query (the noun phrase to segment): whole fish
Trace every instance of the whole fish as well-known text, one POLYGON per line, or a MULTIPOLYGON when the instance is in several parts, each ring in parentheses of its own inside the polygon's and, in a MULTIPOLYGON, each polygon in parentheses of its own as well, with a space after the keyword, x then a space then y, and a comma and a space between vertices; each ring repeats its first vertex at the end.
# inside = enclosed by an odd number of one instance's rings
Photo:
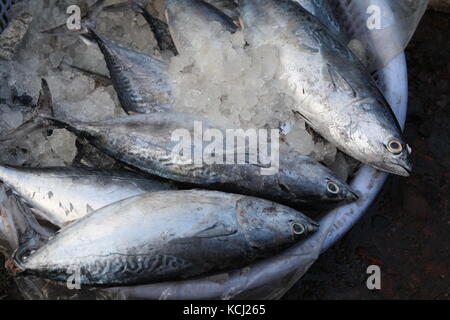
POLYGON ((61 231, 45 245, 27 257, 23 250, 18 250, 15 259, 17 266, 28 273, 57 280, 64 280, 78 272, 80 284, 97 285, 128 284, 186 278, 216 271, 237 268, 274 254, 293 245, 318 229, 318 224, 299 212, 287 207, 266 200, 240 195, 212 191, 190 190, 158 192, 137 196, 117 202, 101 209, 72 224, 61 231))
MULTIPOLYGON (((230 153, 233 158, 242 154, 247 157, 246 150, 239 150, 237 143, 233 149, 219 150, 215 152, 224 161, 202 161, 197 163, 192 155, 199 152, 208 156, 214 152, 207 152, 208 145, 195 145, 196 128, 211 129, 225 137, 226 133, 220 128, 208 123, 205 119, 192 115, 176 113, 166 113, 142 114, 95 122, 84 122, 60 119, 50 116, 51 100, 50 91, 45 80, 42 80, 43 88, 38 103, 38 114, 20 127, 6 135, 2 140, 16 139, 21 135, 37 128, 53 125, 65 128, 77 135, 85 138, 93 145, 115 159, 151 174, 177 181, 226 190, 233 190, 248 194, 295 204, 313 204, 357 199, 356 195, 346 183, 342 181, 330 170, 311 158, 300 154, 282 144, 279 151, 279 164, 274 161, 268 163, 275 171, 271 174, 261 174, 265 165, 245 160, 242 164, 236 161, 227 164, 223 157, 230 153), (187 135, 186 140, 181 141, 176 135, 181 131, 187 135), (181 158, 178 151, 180 144, 186 147, 181 158)), ((265 156, 271 147, 267 142, 265 156)))
POLYGON ((408 176, 412 167, 409 156, 411 151, 404 140, 398 123, 389 105, 374 81, 360 62, 341 40, 326 28, 312 15, 295 2, 283 0, 242 0, 239 5, 250 45, 257 47, 264 45, 271 45, 277 48, 282 67, 279 73, 279 78, 286 81, 297 103, 295 111, 302 115, 313 129, 342 151, 362 162, 370 165, 380 170, 399 175, 408 176))
POLYGON ((0 180, 40 213, 47 220, 59 227, 63 226, 86 215, 91 212, 111 203, 133 196, 149 192, 173 189, 168 183, 147 179, 131 172, 113 170, 82 168, 59 167, 37 168, 25 168, 0 165, 0 180))
POLYGON ((156 58, 124 48, 109 40, 97 34, 93 29, 89 29, 91 38, 95 40, 104 56, 111 78, 114 87, 123 108, 128 113, 149 113, 153 112, 168 111, 173 107, 172 84, 168 76, 168 64, 156 58))
POLYGON ((209 31, 204 28, 206 23, 217 22, 221 24, 224 29, 232 33, 234 33, 238 28, 231 18, 215 7, 204 1, 200 0, 165 0, 166 8, 165 12, 171 34, 178 51, 182 53, 194 48, 192 41, 198 37, 198 35, 209 31))

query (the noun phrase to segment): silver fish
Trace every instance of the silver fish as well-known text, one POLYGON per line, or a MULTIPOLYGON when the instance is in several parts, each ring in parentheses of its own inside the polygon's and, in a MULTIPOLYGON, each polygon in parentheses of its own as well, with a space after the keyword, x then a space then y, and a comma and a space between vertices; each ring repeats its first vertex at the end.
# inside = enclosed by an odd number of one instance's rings
POLYGON ((205 29, 205 22, 219 22, 223 28, 233 34, 238 28, 232 19, 214 6, 202 0, 165 0, 166 7, 165 14, 169 25, 169 29, 177 49, 181 54, 193 46, 192 39, 195 39, 197 35, 209 31, 205 29))
POLYGON ((113 170, 61 167, 37 168, 24 168, 0 165, 0 180, 34 208, 38 209, 40 214, 47 220, 59 227, 63 226, 86 215, 91 212, 111 203, 136 195, 154 191, 168 190, 173 188, 167 183, 144 178, 131 172, 113 170))
POLYGON ((317 229, 319 225, 299 212, 284 206, 266 200, 245 196, 212 191, 190 190, 158 192, 137 196, 109 205, 78 221, 61 231, 45 245, 29 256, 23 256, 20 250, 14 259, 19 267, 29 273, 57 280, 65 280, 77 272, 81 284, 97 285, 128 284, 186 278, 216 271, 236 268, 272 255, 291 246, 317 229))
POLYGON ((358 160, 385 172, 408 176, 412 167, 409 156, 411 151, 404 140, 398 123, 388 103, 364 67, 349 49, 331 32, 326 28, 312 15, 295 2, 283 0, 242 0, 239 5, 249 41, 254 46, 271 45, 277 48, 282 66, 279 77, 287 82, 298 103, 295 111, 302 115, 313 129, 344 152, 358 160))
MULTIPOLYGON (((247 159, 247 150, 239 150, 237 143, 232 150, 225 150, 217 155, 222 157, 222 163, 216 161, 196 163, 192 158, 196 148, 200 148, 201 154, 211 155, 205 150, 209 145, 196 146, 192 140, 187 142, 189 151, 193 151, 190 158, 186 158, 188 150, 183 158, 175 151, 181 143, 171 136, 181 130, 192 137, 196 135, 196 124, 205 129, 218 130, 225 137, 223 129, 211 124, 202 117, 178 113, 166 113, 142 114, 95 122, 86 122, 58 119, 51 116, 51 93, 44 78, 42 84, 43 88, 38 102, 37 115, 0 139, 4 141, 15 139, 36 129, 54 125, 68 129, 75 134, 84 138, 100 150, 119 161, 148 173, 172 180, 225 190, 232 189, 243 193, 296 204, 312 204, 356 200, 357 196, 346 183, 342 181, 330 170, 311 158, 300 154, 282 144, 279 151, 279 164, 271 162, 273 169, 279 169, 270 175, 261 175, 263 165, 246 160, 241 164, 234 161, 230 165, 223 160, 229 153, 233 156, 243 154, 247 159)), ((269 142, 265 154, 271 150, 269 142)), ((226 145, 222 140, 222 146, 226 145)))
MULTIPOLYGON (((69 130, 87 137, 89 142, 110 156, 129 165, 154 175, 173 180, 197 185, 224 188, 228 185, 241 192, 272 199, 278 199, 292 203, 334 202, 345 200, 353 200, 357 198, 349 186, 334 175, 331 171, 314 160, 284 147, 280 151, 280 161, 278 173, 271 175, 261 175, 261 167, 252 163, 236 164, 209 164, 203 163, 199 165, 190 160, 186 162, 173 152, 179 144, 176 140, 172 140, 172 134, 179 129, 186 130, 193 138, 195 133, 195 124, 199 122, 205 130, 209 128, 217 129, 201 117, 186 114, 168 113, 157 113, 155 114, 137 115, 96 122, 59 121, 69 130)), ((194 144, 189 143, 189 151, 194 150, 194 144)), ((234 154, 238 154, 239 150, 229 150, 234 154)), ((202 153, 207 151, 203 145, 202 153)))

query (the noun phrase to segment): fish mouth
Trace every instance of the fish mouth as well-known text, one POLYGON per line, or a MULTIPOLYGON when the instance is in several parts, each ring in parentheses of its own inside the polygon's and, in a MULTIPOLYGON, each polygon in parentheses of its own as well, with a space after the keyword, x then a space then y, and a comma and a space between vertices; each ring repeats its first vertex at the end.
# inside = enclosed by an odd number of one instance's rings
POLYGON ((306 216, 303 216, 305 225, 307 230, 307 234, 315 232, 319 229, 320 225, 319 223, 312 219, 306 216))
POLYGON ((319 230, 320 224, 310 219, 312 221, 309 221, 308 228, 308 233, 313 233, 319 230))
POLYGON ((386 171, 390 173, 406 177, 408 177, 411 175, 412 171, 412 164, 408 161, 403 163, 396 162, 398 163, 390 162, 389 161, 390 168, 386 170, 386 168, 380 170, 386 171))
POLYGON ((347 188, 348 196, 347 194, 347 199, 350 201, 356 201, 359 199, 359 195, 356 192, 349 188, 347 188))

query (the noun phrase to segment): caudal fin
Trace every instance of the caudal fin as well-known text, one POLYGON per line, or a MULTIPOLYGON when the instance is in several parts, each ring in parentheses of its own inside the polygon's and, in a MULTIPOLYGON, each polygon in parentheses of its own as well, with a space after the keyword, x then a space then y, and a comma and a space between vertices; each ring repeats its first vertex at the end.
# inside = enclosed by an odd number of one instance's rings
POLYGON ((12 130, 5 135, 0 137, 0 142, 4 142, 19 139, 37 130, 41 129, 45 127, 50 127, 53 123, 52 119, 54 115, 53 110, 53 105, 51 93, 47 82, 44 78, 41 81, 41 89, 38 100, 37 106, 31 118, 18 127, 12 130))

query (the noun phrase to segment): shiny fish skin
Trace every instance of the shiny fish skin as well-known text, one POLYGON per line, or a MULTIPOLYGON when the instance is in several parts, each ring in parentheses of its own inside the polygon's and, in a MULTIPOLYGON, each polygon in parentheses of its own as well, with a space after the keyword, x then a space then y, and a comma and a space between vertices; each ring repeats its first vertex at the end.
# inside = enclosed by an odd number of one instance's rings
POLYGON ((209 31, 204 29, 205 25, 205 21, 210 23, 213 22, 217 22, 221 24, 224 29, 232 33, 236 31, 237 27, 231 18, 215 7, 204 1, 200 0, 165 0, 166 8, 165 12, 169 27, 170 32, 178 51, 181 53, 185 52, 193 47, 191 40, 197 38, 200 33, 209 31))
POLYGON ((344 31, 334 16, 328 0, 292 0, 302 6, 302 7, 315 16, 325 25, 332 31, 342 36, 342 34, 344 31))
POLYGON ((128 284, 186 278, 216 271, 236 268, 276 253, 291 246, 318 229, 318 224, 299 212, 284 206, 268 201, 256 198, 213 191, 190 190, 158 192, 133 197, 107 206, 65 228, 46 244, 25 259, 19 254, 15 257, 19 267, 29 273, 57 280, 65 280, 76 271, 79 271, 81 284, 96 285, 128 284), (294 233, 295 227, 297 231, 304 231, 299 234, 294 233))
POLYGON ((388 103, 364 67, 348 48, 313 16, 295 2, 282 0, 242 0, 239 5, 249 41, 253 46, 270 45, 277 47, 282 67, 279 77, 287 82, 298 103, 295 111, 301 114, 313 129, 342 151, 360 161, 383 171, 408 177, 412 167, 409 157, 409 148, 404 141, 397 121, 388 103), (398 147, 395 154, 387 145, 398 147))
POLYGON ((99 35, 91 28, 90 33, 91 37, 96 41, 104 57, 115 89, 122 106, 127 113, 149 113, 154 112, 167 111, 171 109, 173 105, 172 90, 172 84, 167 75, 168 67, 167 63, 153 57, 124 48, 109 40, 99 35))
POLYGON ((25 168, 0 165, 0 180, 29 204, 40 211, 50 222, 59 227, 63 226, 86 215, 91 212, 111 203, 133 196, 149 192, 173 189, 170 184, 154 180, 147 179, 133 173, 124 171, 83 168, 57 167, 39 168, 25 168))
POLYGON ((206 0, 204 1, 215 7, 221 11, 235 21, 237 21, 239 17, 240 16, 237 2, 233 0, 206 0))
MULTIPOLYGON (((204 129, 210 128, 219 129, 200 117, 192 115, 177 113, 156 113, 152 114, 142 114, 95 122, 85 122, 57 120, 58 124, 80 136, 86 137, 89 142, 110 156, 140 170, 172 180, 217 188, 223 190, 230 188, 247 194, 284 201, 294 204, 298 204, 322 202, 336 202, 344 200, 353 200, 357 198, 348 185, 337 177, 333 172, 314 160, 291 150, 282 145, 280 149, 280 158, 279 173, 272 175, 262 175, 260 166, 252 164, 208 164, 204 162, 199 166, 193 163, 187 163, 180 161, 179 156, 173 153, 175 146, 179 144, 178 140, 172 141, 172 135, 176 129, 186 129, 194 138, 194 126, 195 122, 201 123, 204 129), (331 181, 339 187, 339 192, 335 194, 328 192, 328 184, 331 181)), ((233 149, 231 152, 239 153, 233 149)))

